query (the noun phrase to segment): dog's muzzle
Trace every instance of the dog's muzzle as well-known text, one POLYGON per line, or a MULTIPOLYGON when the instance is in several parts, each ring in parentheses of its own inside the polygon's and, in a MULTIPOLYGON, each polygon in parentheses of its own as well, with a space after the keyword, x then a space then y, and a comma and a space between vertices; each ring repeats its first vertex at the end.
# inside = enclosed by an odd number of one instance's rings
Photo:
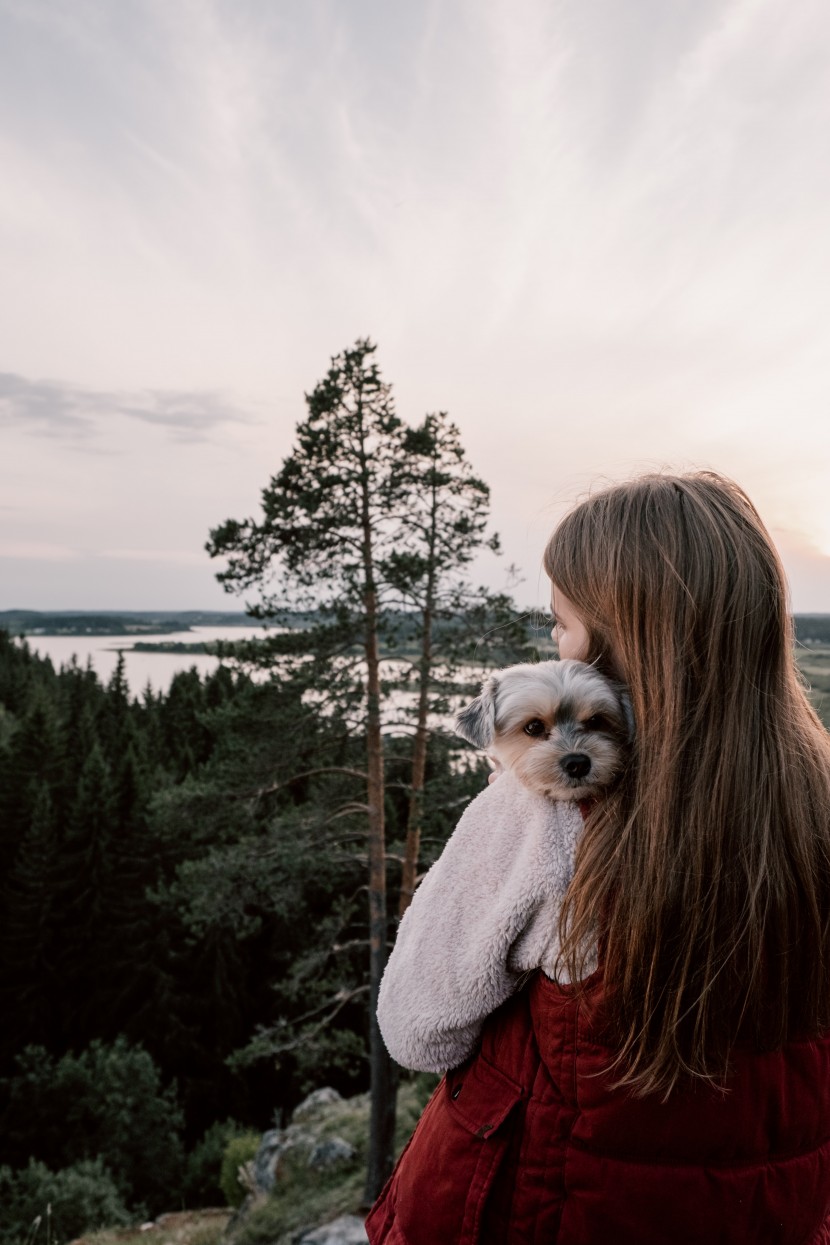
POLYGON ((560 767, 568 777, 575 779, 584 778, 589 772, 591 768, 592 762, 590 757, 584 754, 576 753, 571 753, 563 757, 560 761, 560 767))

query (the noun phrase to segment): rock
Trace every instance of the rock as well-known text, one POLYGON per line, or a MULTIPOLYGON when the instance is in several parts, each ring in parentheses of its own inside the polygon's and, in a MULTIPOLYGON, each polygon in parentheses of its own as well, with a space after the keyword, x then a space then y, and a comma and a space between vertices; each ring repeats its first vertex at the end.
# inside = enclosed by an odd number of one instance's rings
POLYGON ((309 1159, 320 1141, 315 1135, 293 1124, 286 1129, 276 1129, 266 1132, 261 1139, 259 1147, 250 1168, 253 1181, 253 1192, 260 1194, 271 1192, 274 1188, 281 1159, 287 1152, 299 1150, 309 1159))
POLYGON ((283 1129, 272 1129, 263 1134, 261 1141, 253 1162, 253 1172, 256 1186, 264 1192, 269 1192, 274 1187, 276 1167, 285 1142, 285 1134, 283 1129))
MULTIPOLYGON (((251 1211, 269 1197, 285 1196, 296 1201, 304 1181, 312 1187, 319 1178, 315 1173, 325 1171, 333 1173, 331 1180, 336 1183, 338 1169, 346 1169, 357 1161, 358 1149, 333 1131, 343 1123, 345 1131, 368 1112, 368 1095, 362 1095, 346 1103, 335 1089, 326 1087, 311 1094, 298 1106, 286 1127, 272 1129, 263 1134, 255 1157, 247 1166, 245 1186, 251 1190, 228 1224, 225 1241, 232 1245, 237 1232, 251 1211), (304 1167, 309 1174, 302 1177, 304 1167)), ((344 1215, 320 1228, 302 1219, 289 1232, 280 1236, 275 1245, 368 1245, 362 1219, 355 1215, 344 1215)))
POLYGON ((292 1123, 311 1118, 321 1113, 326 1107, 342 1101, 341 1095, 331 1087, 323 1087, 309 1094, 295 1109, 292 1115, 292 1123))
POLYGON ((308 1160, 309 1167, 326 1169, 342 1164, 350 1163, 355 1159, 357 1152, 353 1146, 340 1137, 334 1136, 320 1141, 314 1146, 308 1160))
POLYGON ((297 1245, 367 1245, 368 1239, 362 1219, 349 1215, 343 1215, 337 1219, 305 1233, 297 1241, 297 1245))

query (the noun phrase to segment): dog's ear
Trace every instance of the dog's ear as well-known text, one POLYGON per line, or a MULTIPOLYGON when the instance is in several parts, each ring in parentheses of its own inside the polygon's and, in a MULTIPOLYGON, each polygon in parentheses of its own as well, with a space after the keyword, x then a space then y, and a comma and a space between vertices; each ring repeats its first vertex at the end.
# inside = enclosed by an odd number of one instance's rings
POLYGON ((627 687, 623 684, 617 683, 616 688, 623 712, 627 730, 628 742, 633 743, 635 736, 635 724, 633 710, 630 696, 627 687))
POLYGON ((486 749, 493 740, 495 729, 495 696, 498 683, 496 676, 490 676, 484 681, 480 695, 473 700, 471 704, 458 713, 455 723, 455 730, 462 738, 480 748, 486 749))

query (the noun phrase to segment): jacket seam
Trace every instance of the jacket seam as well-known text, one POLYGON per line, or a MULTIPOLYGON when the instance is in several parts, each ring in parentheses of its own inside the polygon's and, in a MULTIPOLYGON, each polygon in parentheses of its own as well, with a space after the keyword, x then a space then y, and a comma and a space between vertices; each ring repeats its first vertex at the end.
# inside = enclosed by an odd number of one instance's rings
MULTIPOLYGON (((527 1139, 530 1135, 530 1131, 527 1127, 527 1117, 532 1108, 534 1082, 525 1086, 525 1080, 530 1052, 533 1047, 533 1063, 538 1071, 540 1060, 540 1054, 530 1012, 529 996, 525 996, 525 1005, 527 1012, 528 1025, 520 1065, 523 1079, 522 1092, 522 1113, 523 1123, 518 1155, 518 1164, 519 1172, 517 1182, 521 1180, 524 1152, 527 1139)), ((513 1233, 519 1200, 515 1196, 512 1200, 508 1217, 508 1237, 513 1233)))
POLYGON ((635 1157, 624 1157, 590 1145, 578 1138, 571 1137, 568 1142, 573 1148, 597 1158, 624 1165, 673 1168, 686 1167, 700 1170, 703 1166, 708 1170, 734 1170, 758 1168, 772 1164, 777 1165, 807 1158, 830 1146, 830 1135, 808 1149, 788 1152, 772 1152, 752 1158, 729 1161, 706 1159, 700 1157, 690 1158, 677 1157, 673 1159, 652 1158, 639 1155, 635 1157))

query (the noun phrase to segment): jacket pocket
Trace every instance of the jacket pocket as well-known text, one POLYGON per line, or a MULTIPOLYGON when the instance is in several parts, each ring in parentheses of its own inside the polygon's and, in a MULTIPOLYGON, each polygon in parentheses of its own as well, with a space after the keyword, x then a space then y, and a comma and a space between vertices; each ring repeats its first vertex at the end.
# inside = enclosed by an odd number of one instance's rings
POLYGON ((433 1095, 385 1191, 385 1220, 390 1229, 393 1222, 398 1234, 390 1234, 389 1240, 402 1240, 412 1245, 477 1245, 482 1215, 494 1178, 506 1154, 512 1130, 512 1115, 524 1096, 522 1087, 478 1054, 469 1064, 448 1073, 433 1095))

